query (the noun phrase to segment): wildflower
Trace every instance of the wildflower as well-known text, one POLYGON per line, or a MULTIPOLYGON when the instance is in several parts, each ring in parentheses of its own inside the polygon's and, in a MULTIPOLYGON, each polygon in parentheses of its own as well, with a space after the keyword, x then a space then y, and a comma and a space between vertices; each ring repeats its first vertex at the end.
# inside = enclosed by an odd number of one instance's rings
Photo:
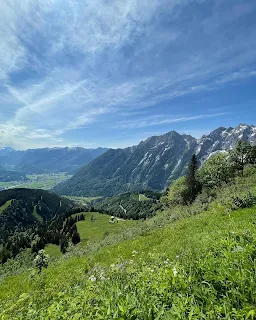
POLYGON ((234 249, 235 252, 240 252, 244 251, 244 248, 240 246, 236 246, 234 249))
POLYGON ((172 270, 173 270, 174 277, 177 277, 178 272, 175 266, 172 270))
POLYGON ((94 282, 96 281, 96 277, 92 275, 92 276, 89 277, 89 280, 93 282, 94 282))
POLYGON ((99 277, 100 277, 100 280, 105 281, 103 280, 107 280, 106 279, 103 273, 101 273, 99 277))
POLYGON ((168 259, 167 258, 164 262, 165 265, 168 266, 170 265, 170 260, 168 259))

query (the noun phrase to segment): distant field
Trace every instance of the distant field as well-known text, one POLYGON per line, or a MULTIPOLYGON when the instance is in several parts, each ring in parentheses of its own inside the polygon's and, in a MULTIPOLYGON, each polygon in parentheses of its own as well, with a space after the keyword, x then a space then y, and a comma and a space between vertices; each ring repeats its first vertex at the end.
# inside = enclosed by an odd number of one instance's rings
POLYGON ((79 221, 77 224, 78 231, 80 235, 82 244, 86 244, 89 241, 95 241, 104 239, 105 236, 112 233, 117 233, 122 231, 126 228, 128 228, 136 224, 136 221, 128 220, 121 220, 117 221, 113 224, 109 223, 110 217, 111 216, 103 214, 92 212, 84 212, 85 220, 83 221, 79 221), (92 216, 95 219, 92 222, 92 216))
POLYGON ((64 181, 73 176, 63 173, 59 173, 57 174, 47 174, 29 175, 26 176, 29 178, 29 181, 23 182, 24 181, 10 182, 0 182, 0 189, 11 188, 23 188, 40 189, 49 190, 59 183, 64 181))
POLYGON ((78 204, 76 205, 85 205, 94 200, 101 198, 102 197, 84 197, 68 196, 63 196, 74 201, 78 204))

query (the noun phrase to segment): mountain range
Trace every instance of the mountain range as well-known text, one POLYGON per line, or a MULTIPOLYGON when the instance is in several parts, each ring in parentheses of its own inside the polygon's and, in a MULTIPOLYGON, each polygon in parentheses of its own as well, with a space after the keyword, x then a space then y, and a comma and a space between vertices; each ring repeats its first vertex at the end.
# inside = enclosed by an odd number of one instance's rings
POLYGON ((80 168, 108 150, 107 148, 87 149, 81 147, 69 148, 68 147, 62 148, 49 148, 21 150, 15 150, 9 147, 0 149, 0 165, 2 165, 6 168, 27 174, 58 173, 65 172, 72 174, 76 172, 80 168))
POLYGON ((160 136, 153 136, 135 146, 130 147, 123 149, 111 149, 81 168, 73 177, 54 187, 54 191, 60 194, 82 196, 110 196, 122 193, 146 190, 163 190, 174 180, 186 173, 187 167, 192 155, 196 154, 200 164, 213 154, 220 151, 227 151, 233 148, 239 140, 247 141, 256 145, 256 127, 252 125, 241 124, 235 128, 229 127, 230 128, 221 127, 213 131, 209 134, 197 139, 189 135, 182 134, 172 131, 160 136))

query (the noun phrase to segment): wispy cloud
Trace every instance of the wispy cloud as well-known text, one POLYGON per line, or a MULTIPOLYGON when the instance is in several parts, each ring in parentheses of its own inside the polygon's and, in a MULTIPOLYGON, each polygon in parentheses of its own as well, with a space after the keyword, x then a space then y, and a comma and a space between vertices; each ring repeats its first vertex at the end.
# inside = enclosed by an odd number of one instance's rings
POLYGON ((165 115, 158 117, 151 116, 150 119, 144 119, 128 121, 122 121, 118 124, 117 124, 116 128, 123 128, 121 129, 128 128, 142 128, 152 126, 156 126, 160 125, 167 124, 182 122, 186 122, 195 120, 212 118, 216 117, 220 117, 228 114, 226 111, 225 113, 205 114, 200 115, 190 116, 175 118, 167 118, 170 116, 165 115), (159 119, 154 119, 154 118, 158 118, 159 119))
MULTIPOLYGON (((256 4, 248 0, 238 0, 234 3, 229 0, 219 1, 193 0, 128 0, 124 1, 56 0, 7 0, 0 3, 0 125, 2 138, 0 144, 27 146, 41 145, 68 144, 67 135, 83 129, 93 133, 96 124, 102 128, 109 126, 130 129, 178 123, 198 119, 207 119, 217 115, 206 115, 201 112, 185 109, 181 114, 172 100, 214 91, 231 83, 255 77, 256 33, 255 22, 251 14, 256 13, 256 4), (157 113, 157 108, 168 105, 168 110, 157 113), (129 117, 129 121, 124 121, 124 117, 129 117)), ((106 145, 103 133, 102 144, 106 145)))

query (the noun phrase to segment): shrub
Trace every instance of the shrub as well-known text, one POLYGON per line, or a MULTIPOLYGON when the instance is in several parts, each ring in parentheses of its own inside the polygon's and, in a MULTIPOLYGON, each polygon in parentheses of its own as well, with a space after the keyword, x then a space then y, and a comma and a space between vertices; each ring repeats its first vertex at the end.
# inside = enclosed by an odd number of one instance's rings
POLYGON ((40 250, 34 261, 35 265, 36 266, 38 270, 38 274, 41 274, 43 268, 47 268, 49 263, 49 257, 45 252, 44 250, 40 250))

